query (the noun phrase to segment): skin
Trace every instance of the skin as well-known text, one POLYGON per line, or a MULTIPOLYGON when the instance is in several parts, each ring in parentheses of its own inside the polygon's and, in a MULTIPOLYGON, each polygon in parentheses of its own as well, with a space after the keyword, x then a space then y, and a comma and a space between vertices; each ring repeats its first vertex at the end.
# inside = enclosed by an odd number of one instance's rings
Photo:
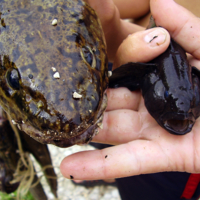
POLYGON ((113 0, 113 1, 119 10, 120 12, 120 17, 124 19, 129 18, 137 19, 138 18, 142 17, 147 14, 149 13, 150 9, 149 0, 142 0, 138 1, 128 0, 124 1, 118 0, 113 0), (133 8, 131 9, 127 9, 128 7, 133 8), (134 9, 134 13, 133 11, 134 9))
MULTIPOLYGON (((170 134, 158 125, 156 121, 152 118, 145 108, 143 99, 140 92, 131 92, 125 88, 107 89, 108 99, 108 103, 103 122, 104 127, 94 139, 95 142, 107 143, 117 145, 106 149, 81 152, 66 157, 61 163, 60 168, 63 175, 69 179, 71 174, 75 179, 83 180, 106 179, 166 171, 184 171, 192 173, 200 173, 200 136, 199 132, 200 126, 200 119, 198 118, 191 132, 183 136, 179 136, 170 134)), ((130 61, 135 62, 146 62, 151 60, 166 50, 169 43, 169 35, 187 51, 191 55, 189 59, 190 63, 200 69, 200 35, 198 30, 200 29, 200 20, 184 8, 178 5, 172 0, 151 0, 150 3, 152 14, 158 26, 165 27, 170 33, 165 32, 166 36, 164 42, 159 45, 153 46, 145 42, 144 38, 150 30, 139 32, 131 35, 124 40, 119 47, 113 54, 115 58, 114 66, 115 68, 130 61)), ((107 30, 106 39, 118 30, 120 31, 115 37, 118 44, 122 38, 117 36, 128 35, 128 30, 134 32, 131 25, 127 25, 131 29, 119 29, 127 24, 119 19, 115 13, 118 12, 116 8, 111 1, 105 0, 101 5, 113 7, 114 11, 110 22, 113 21, 113 30, 107 30)), ((102 15, 101 18, 104 30, 106 30, 106 18, 102 15)), ((93 0, 94 4, 99 2, 93 0)), ((102 13, 98 12, 101 16, 102 13)))
POLYGON ((147 26, 149 23, 149 19, 151 15, 150 12, 150 1, 148 0, 139 0, 141 1, 135 0, 128 0, 124 1, 118 0, 113 0, 113 1, 117 7, 120 13, 120 17, 123 19, 131 19, 134 23, 144 27, 148 27, 147 26), (126 9, 128 8, 133 8, 131 9, 126 9))
POLYGON ((62 147, 68 147, 75 144, 82 144, 90 141, 95 133, 97 132, 102 120, 102 114, 106 107, 106 96, 105 91, 107 87, 108 80, 107 73, 107 58, 105 41, 101 27, 95 11, 81 0, 68 0, 64 2, 61 0, 40 0, 32 2, 26 0, 4 1, 0 0, 1 9, 0 18, 1 18, 0 31, 0 105, 17 124, 20 129, 39 142, 46 144, 52 144, 62 147), (57 21, 57 25, 51 25, 55 18, 57 21), (18 23, 19 18, 24 23, 18 23))
POLYGON ((105 0, 101 1, 97 0, 87 0, 91 7, 93 7, 97 13, 102 25, 105 37, 106 38, 107 50, 108 59, 111 61, 114 61, 114 58, 116 54, 116 52, 119 46, 122 42, 128 35, 138 31, 144 30, 146 28, 133 24, 129 23, 121 19, 120 18, 120 14, 121 14, 115 5, 112 0, 105 0))
MULTIPOLYGON (((138 24, 145 27, 148 25, 150 16, 151 16, 150 9, 150 1, 148 0, 139 0, 141 1, 135 0, 128 0, 124 1, 118 0, 113 0, 113 1, 119 10, 121 18, 130 18, 134 20, 134 23, 138 24), (126 9, 128 8, 133 8, 131 9, 126 9)), ((175 0, 175 2, 181 5, 189 10, 198 17, 200 17, 200 7, 199 0, 189 0, 191 1, 185 0, 175 0)))

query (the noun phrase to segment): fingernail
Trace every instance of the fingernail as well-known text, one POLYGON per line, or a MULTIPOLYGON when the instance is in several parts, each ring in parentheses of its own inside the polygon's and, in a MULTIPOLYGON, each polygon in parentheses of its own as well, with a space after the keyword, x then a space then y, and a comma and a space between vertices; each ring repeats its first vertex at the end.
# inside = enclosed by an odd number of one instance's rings
POLYGON ((154 30, 153 30, 147 34, 144 38, 145 42, 151 46, 151 47, 155 47, 160 45, 164 43, 166 40, 167 35, 165 31, 161 28, 154 28, 154 30))

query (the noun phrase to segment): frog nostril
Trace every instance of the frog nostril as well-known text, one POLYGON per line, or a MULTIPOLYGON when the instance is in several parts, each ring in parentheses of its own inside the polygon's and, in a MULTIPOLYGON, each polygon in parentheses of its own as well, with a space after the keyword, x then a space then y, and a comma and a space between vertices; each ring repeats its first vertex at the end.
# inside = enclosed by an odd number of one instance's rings
POLYGON ((33 79, 33 75, 31 74, 28 75, 29 79, 33 79))
POLYGON ((11 87, 15 90, 19 90, 20 88, 20 82, 19 84, 20 77, 18 71, 19 70, 12 68, 14 69, 11 69, 7 72, 6 77, 7 77, 7 81, 10 86, 11 87))

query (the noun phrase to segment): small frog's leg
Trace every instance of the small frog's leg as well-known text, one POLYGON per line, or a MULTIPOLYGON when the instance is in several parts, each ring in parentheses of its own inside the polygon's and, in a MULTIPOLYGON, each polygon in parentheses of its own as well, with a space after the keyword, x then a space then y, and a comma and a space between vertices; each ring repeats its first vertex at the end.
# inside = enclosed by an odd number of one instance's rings
POLYGON ((54 171, 51 160, 50 154, 48 150, 47 145, 43 144, 40 143, 33 139, 28 135, 22 131, 20 131, 20 134, 22 139, 24 150, 30 152, 36 159, 41 166, 43 168, 47 167, 44 171, 44 173, 50 186, 52 192, 57 198, 57 181, 56 177, 57 177, 54 171))
POLYGON ((143 77, 147 74, 152 72, 156 70, 156 64, 146 63, 137 63, 132 62, 125 64, 116 69, 112 72, 112 76, 109 79, 109 88, 113 88, 126 87, 130 90, 132 91, 136 90, 140 88, 140 85, 143 80, 143 77))

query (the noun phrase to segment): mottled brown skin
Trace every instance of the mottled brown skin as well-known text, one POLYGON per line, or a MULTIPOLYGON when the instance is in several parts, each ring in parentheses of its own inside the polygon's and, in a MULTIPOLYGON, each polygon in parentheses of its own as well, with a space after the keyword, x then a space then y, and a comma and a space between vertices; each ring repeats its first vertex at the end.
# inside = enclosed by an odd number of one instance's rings
POLYGON ((85 143, 89 141, 97 131, 102 121, 102 115, 106 107, 106 96, 105 92, 108 80, 107 75, 107 66, 106 47, 100 23, 94 10, 81 0, 37 0, 32 1, 24 0, 0 0, 0 16, 1 20, 0 31, 0 104, 3 108, 11 117, 16 122, 20 128, 36 140, 43 143, 50 143, 62 147, 67 147, 74 144, 85 143), (55 67, 61 78, 54 78, 55 71, 51 67, 55 67), (80 98, 73 98, 74 91, 83 96, 80 98), (57 19, 57 25, 51 25, 53 19, 57 19))

